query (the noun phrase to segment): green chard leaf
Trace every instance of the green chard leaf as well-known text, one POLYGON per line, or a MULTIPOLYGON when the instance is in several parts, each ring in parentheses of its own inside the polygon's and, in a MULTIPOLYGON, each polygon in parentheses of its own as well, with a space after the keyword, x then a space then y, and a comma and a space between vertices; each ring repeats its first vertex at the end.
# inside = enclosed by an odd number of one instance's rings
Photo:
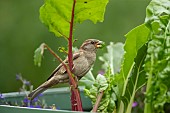
POLYGON ((125 49, 124 60, 123 59, 120 75, 122 80, 123 80, 120 84, 120 85, 122 84, 124 85, 124 88, 122 88, 123 86, 120 86, 120 94, 124 95, 127 83, 133 68, 133 67, 135 64, 134 60, 137 55, 138 50, 145 44, 147 43, 148 39, 148 37, 150 33, 149 29, 144 25, 146 24, 143 24, 139 26, 130 31, 127 35, 126 33, 126 39, 127 37, 124 48, 125 49))
POLYGON ((118 90, 117 94, 119 98, 119 103, 120 105, 118 109, 119 113, 123 112, 120 110, 125 110, 123 111, 129 113, 131 112, 132 104, 136 90, 140 88, 145 82, 147 80, 142 80, 142 81, 139 79, 141 75, 140 72, 142 72, 143 61, 145 57, 145 55, 146 49, 140 49, 148 42, 150 31, 146 26, 147 25, 143 24, 137 27, 132 30, 127 34, 124 36, 127 38, 125 44, 124 48, 125 52, 124 57, 122 64, 120 73, 118 76, 116 81, 117 81, 118 90), (132 72, 136 70, 138 72, 134 73, 132 72), (121 101, 121 97, 124 103, 124 105, 121 101), (133 87, 128 87, 131 85, 133 85, 133 87), (138 60, 135 61, 135 59, 139 59, 138 60), (139 60, 140 64, 137 62, 139 60), (144 52, 142 51, 144 50, 144 52), (130 80, 132 81, 129 81, 130 80), (132 94, 134 95, 131 95, 132 94))
MULTIPOLYGON (((47 26, 48 26, 50 32, 52 32, 58 37, 64 36, 63 37, 67 38, 69 37, 70 25, 72 14, 73 0, 45 0, 45 1, 44 5, 40 8, 40 18, 42 22, 43 23, 47 26)), ((74 24, 78 23, 82 23, 84 21, 89 19, 90 20, 95 23, 98 22, 102 22, 104 19, 105 8, 108 2, 108 0, 76 0, 75 6, 74 17, 74 24)))
POLYGON ((169 102, 169 95, 168 95, 170 84, 168 81, 170 81, 170 42, 170 1, 168 0, 152 0, 148 6, 146 10, 146 17, 145 21, 148 27, 150 28, 151 32, 150 40, 148 44, 147 57, 146 55, 145 66, 145 70, 148 77, 146 92, 145 109, 145 113, 162 112, 164 112, 164 107, 165 103, 169 102))
POLYGON ((135 64, 133 68, 132 74, 129 78, 129 79, 125 93, 126 94, 122 97, 125 98, 123 102, 125 103, 126 106, 127 104, 127 108, 126 112, 128 113, 131 113, 132 106, 134 99, 135 95, 137 91, 138 90, 143 86, 145 85, 146 81, 146 74, 144 70, 144 62, 146 57, 147 49, 147 44, 144 45, 138 50, 137 55, 134 60, 135 62, 135 64))

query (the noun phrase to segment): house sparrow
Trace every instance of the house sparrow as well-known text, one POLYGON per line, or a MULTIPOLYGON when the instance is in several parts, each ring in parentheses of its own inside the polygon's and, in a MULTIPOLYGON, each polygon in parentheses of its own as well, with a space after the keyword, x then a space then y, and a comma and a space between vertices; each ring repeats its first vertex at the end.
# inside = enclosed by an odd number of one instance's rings
MULTIPOLYGON (((88 39, 83 43, 78 51, 73 54, 73 66, 72 73, 79 79, 81 79, 90 69, 94 63, 96 59, 96 53, 98 48, 102 48, 104 44, 105 43, 99 40, 93 39, 88 39)), ((31 92, 28 96, 29 99, 32 100, 41 93, 51 87, 59 83, 69 82, 69 77, 66 70, 62 64, 60 64, 52 73, 50 77, 48 78, 46 82, 45 82, 36 89, 31 92)), ((67 64, 68 64, 68 58, 66 58, 63 62, 67 64)))

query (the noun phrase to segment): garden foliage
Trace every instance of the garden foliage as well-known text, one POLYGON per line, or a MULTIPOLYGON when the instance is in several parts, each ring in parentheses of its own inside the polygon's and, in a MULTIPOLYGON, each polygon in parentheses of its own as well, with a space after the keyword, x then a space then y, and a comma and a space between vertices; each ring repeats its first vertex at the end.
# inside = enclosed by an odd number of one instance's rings
MULTIPOLYGON (((165 103, 170 103, 170 94, 169 90, 170 86, 169 80, 170 81, 170 0, 152 0, 146 9, 146 18, 144 23, 140 25, 133 29, 125 35, 126 39, 124 46, 124 55, 122 59, 117 59, 114 55, 114 51, 123 51, 119 49, 114 50, 108 49, 108 53, 112 56, 107 57, 105 56, 98 58, 103 61, 104 61, 105 73, 103 76, 99 74, 95 80, 93 77, 93 83, 92 88, 86 88, 86 92, 88 96, 92 99, 92 103, 94 104, 96 100, 96 96, 102 91, 104 91, 104 95, 101 101, 98 111, 105 112, 116 112, 121 113, 125 112, 127 113, 131 113, 132 107, 136 93, 141 87, 146 86, 146 90, 144 112, 147 113, 159 112, 163 112, 165 103), (117 65, 111 65, 114 60, 119 62, 122 60, 121 66, 117 65), (120 69, 120 73, 113 71, 115 68, 120 69), (100 82, 98 79, 100 76, 100 82), (110 53, 113 53, 112 55, 110 53)), ((88 84, 87 82, 84 84, 88 84)), ((121 58, 121 53, 120 57, 121 58)))
POLYGON ((169 103, 170 101, 170 90, 169 92, 170 84, 170 34, 170 1, 168 0, 153 0, 149 5, 146 10, 146 17, 145 22, 147 26, 150 30, 150 34, 148 44, 147 55, 145 61, 145 69, 148 79, 147 84, 145 112, 149 113, 158 112, 163 112, 164 106, 165 103, 169 103))
MULTIPOLYGON (((105 74, 98 74, 95 79, 91 71, 81 80, 86 86, 85 92, 91 99, 94 105, 96 101, 96 98, 100 92, 104 92, 103 97, 99 104, 98 111, 103 112, 131 113, 132 107, 136 93, 141 87, 145 86, 146 88, 144 112, 147 113, 159 112, 163 112, 165 103, 170 103, 170 94, 169 90, 170 86, 169 80, 170 81, 170 0, 152 0, 146 9, 146 17, 144 23, 136 27, 130 31, 125 35, 126 41, 124 45, 124 50, 122 43, 117 43, 115 44, 111 42, 107 47, 107 53, 100 57, 99 58, 103 63, 102 69, 104 70, 105 74)), ((40 18, 43 23, 50 29, 48 30, 52 32, 58 37, 63 37, 67 39, 70 37, 70 28, 73 24, 73 28, 76 23, 81 23, 85 20, 90 20, 94 22, 94 23, 103 21, 106 4, 108 3, 108 0, 76 0, 74 15, 72 15, 72 8, 73 0, 45 0, 45 4, 40 8, 40 18), (69 24, 74 17, 74 23, 69 24)), ((35 51, 35 63, 40 66, 41 58, 43 51, 42 47, 41 47, 35 51)))
POLYGON ((40 18, 42 22, 43 23, 48 27, 49 31, 54 33, 57 37, 61 37, 65 38, 68 43, 68 52, 66 52, 68 57, 68 65, 64 64, 62 60, 60 58, 48 45, 44 44, 43 44, 35 51, 34 60, 35 64, 39 66, 41 65, 41 61, 43 53, 44 53, 44 49, 48 49, 52 55, 53 55, 62 63, 64 67, 67 71, 69 77, 71 89, 71 96, 72 110, 78 111, 82 111, 82 106, 80 97, 79 92, 77 88, 77 81, 73 74, 71 73, 73 66, 73 58, 72 49, 74 40, 73 39, 74 35, 73 34, 74 27, 76 23, 81 23, 86 20, 90 20, 95 23, 104 21, 104 16, 105 8, 108 2, 108 0, 92 0, 94 1, 88 0, 63 0, 65 1, 57 0, 45 0, 45 1, 44 5, 40 8, 40 18))

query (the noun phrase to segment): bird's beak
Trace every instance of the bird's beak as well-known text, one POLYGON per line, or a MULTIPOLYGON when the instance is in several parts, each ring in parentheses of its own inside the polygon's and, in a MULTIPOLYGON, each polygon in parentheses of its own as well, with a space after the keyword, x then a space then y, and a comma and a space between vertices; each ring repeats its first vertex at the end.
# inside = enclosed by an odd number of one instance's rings
POLYGON ((105 44, 103 41, 99 41, 95 44, 96 48, 102 48, 106 45, 105 44))

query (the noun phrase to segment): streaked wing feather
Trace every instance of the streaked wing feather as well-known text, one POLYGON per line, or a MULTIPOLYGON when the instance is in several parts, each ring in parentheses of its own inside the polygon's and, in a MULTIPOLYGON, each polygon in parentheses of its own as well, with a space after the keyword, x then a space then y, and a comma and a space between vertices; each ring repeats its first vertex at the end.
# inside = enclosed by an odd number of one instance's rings
MULTIPOLYGON (((51 74, 49 78, 48 77, 47 81, 52 77, 53 77, 56 72, 57 72, 61 74, 67 73, 66 72, 66 70, 62 64, 62 62, 51 74)), ((81 54, 77 52, 73 54, 73 60, 77 59, 80 55, 81 54)), ((66 64, 68 64, 68 59, 65 59, 63 62, 66 64)), ((74 66, 73 67, 74 69, 74 66)))

